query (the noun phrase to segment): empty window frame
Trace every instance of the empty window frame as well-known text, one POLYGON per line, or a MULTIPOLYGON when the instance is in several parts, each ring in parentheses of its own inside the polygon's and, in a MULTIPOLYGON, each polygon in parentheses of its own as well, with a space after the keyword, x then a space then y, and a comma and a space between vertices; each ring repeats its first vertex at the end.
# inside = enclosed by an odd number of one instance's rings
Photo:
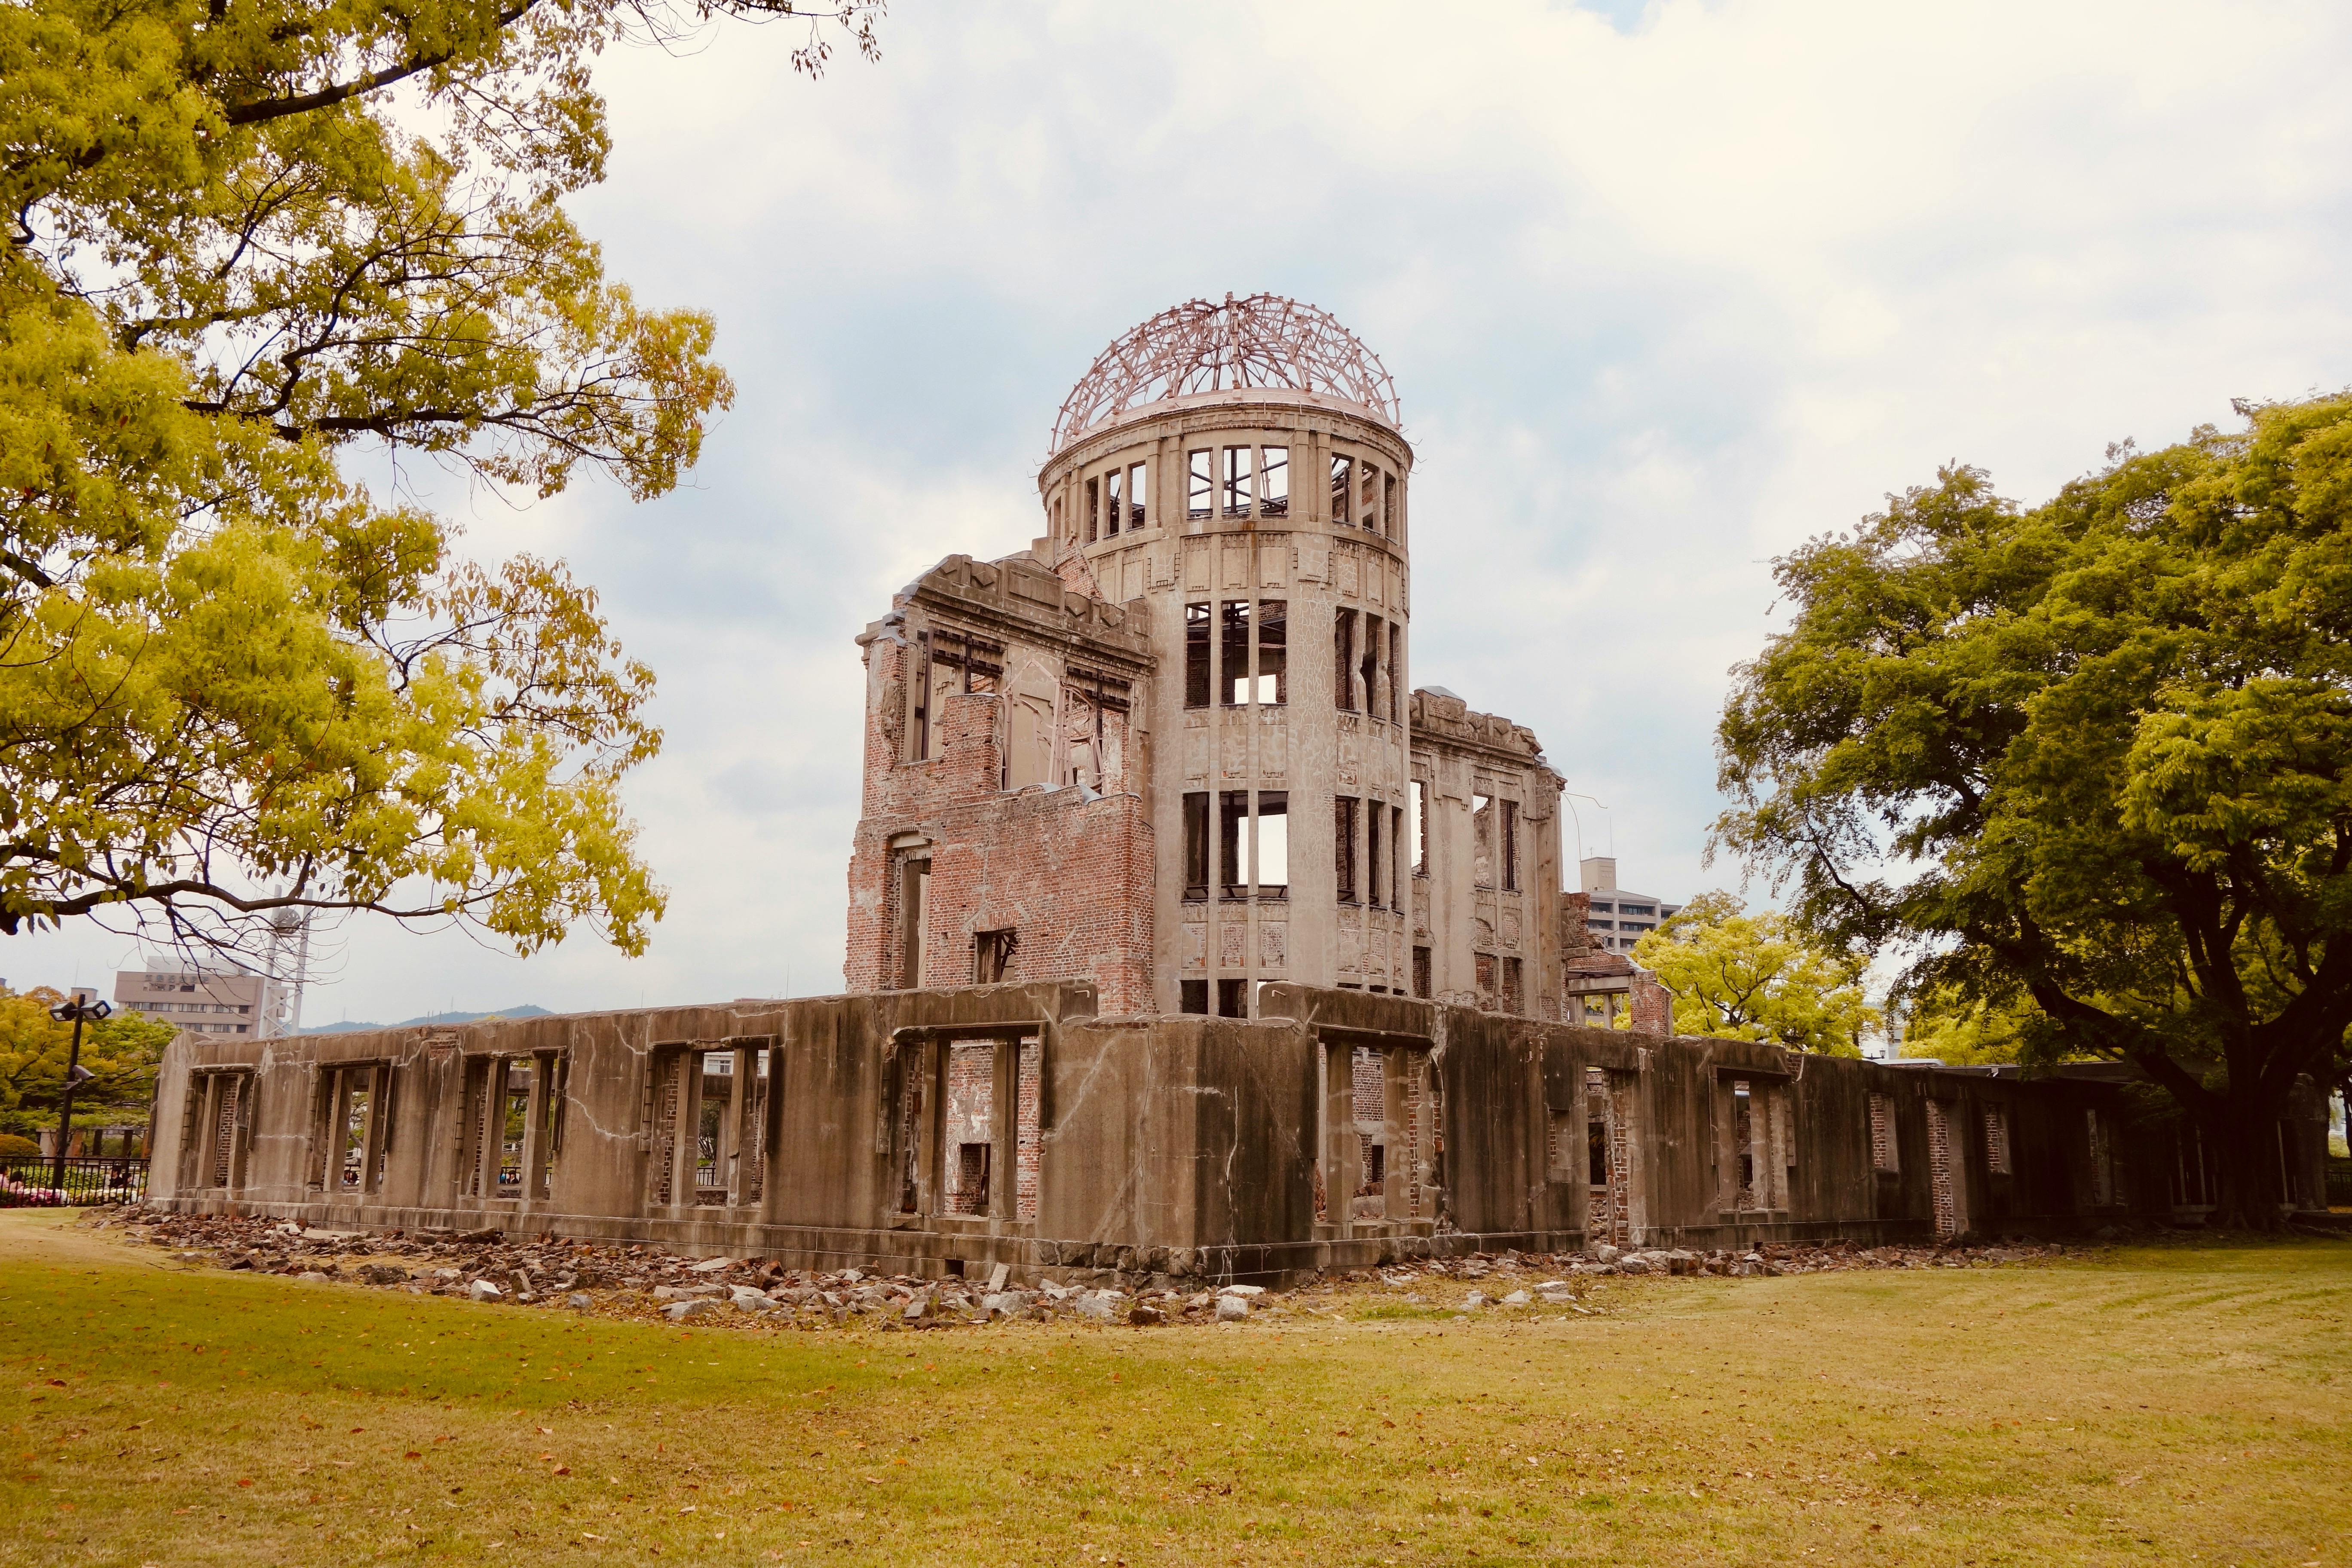
POLYGON ((901 864, 899 879, 899 933, 898 959, 898 989, 919 989, 924 984, 926 950, 928 943, 928 898, 930 860, 927 858, 905 859, 901 864))
POLYGON ((1391 807, 1391 849, 1390 871, 1391 892, 1391 907, 1400 913, 1407 910, 1403 867, 1404 815, 1402 807, 1391 807))
POLYGON ((1090 544, 1097 542, 1099 535, 1100 508, 1100 481, 1098 478, 1090 478, 1086 482, 1086 542, 1090 544))
POLYGON ((1526 1011, 1524 1004, 1522 960, 1518 956, 1506 955, 1501 960, 1501 994, 1502 1011, 1518 1016, 1526 1011))
POLYGON ((1363 637, 1359 669, 1361 684, 1362 711, 1376 718, 1381 714, 1379 680, 1383 624, 1380 617, 1366 613, 1363 617, 1363 637))
POLYGON ((1257 702, 1262 705, 1282 705, 1286 703, 1286 601, 1261 601, 1256 607, 1256 639, 1257 659, 1255 676, 1257 702))
POLYGON ((1761 1207, 1757 1191, 1756 1117, 1750 1085, 1746 1081, 1734 1081, 1731 1086, 1731 1128, 1736 1181, 1734 1208, 1745 1210, 1761 1207))
POLYGON ((1220 978, 1217 982, 1217 1016, 1240 1019, 1247 1016, 1247 981, 1242 977, 1220 978))
POLYGON ((1474 954, 1475 981, 1479 1006, 1484 1010, 1495 1011, 1498 999, 1498 955, 1482 952, 1474 954))
POLYGON ((927 760, 930 754, 930 722, 932 709, 932 658, 930 632, 918 631, 911 652, 913 662, 909 681, 909 720, 908 727, 907 760, 917 762, 927 760))
POLYGON ((1211 659, 1211 605, 1206 603, 1192 603, 1185 605, 1185 681, 1184 702, 1187 709, 1202 709, 1209 706, 1213 683, 1211 659))
POLYGON ((1519 887, 1518 866, 1518 833, 1517 803, 1507 799, 1498 802, 1500 812, 1499 850, 1501 860, 1501 887, 1507 890, 1517 890, 1519 887))
POLYGON ((245 1155, 249 1138, 255 1076, 248 1070, 210 1070, 195 1072, 189 1079, 182 1128, 182 1177, 186 1186, 229 1190, 244 1185, 245 1155))
POLYGON ((1188 517, 1192 520, 1207 520, 1213 516, 1214 490, 1213 449, 1194 449, 1188 452, 1188 517))
POLYGON ((1389 625, 1389 665, 1388 717, 1391 722, 1401 722, 1403 704, 1402 694, 1407 688, 1402 648, 1402 623, 1391 620, 1389 625))
POLYGON ((1245 518, 1251 515, 1253 494, 1253 447, 1246 446, 1229 446, 1223 448, 1222 497, 1223 515, 1227 518, 1245 518))
POLYGON ((1433 994, 1432 948, 1425 946, 1414 946, 1412 952, 1412 995, 1426 999, 1433 994))
POLYGON ((312 1124, 309 1184, 314 1190, 350 1197, 378 1192, 388 1152, 390 1066, 384 1063, 347 1063, 320 1067, 312 1124))
POLYGON ((1890 1096, 1874 1092, 1868 1096, 1869 1132, 1873 1169, 1879 1173, 1893 1174, 1899 1173, 1899 1152, 1894 1101, 1890 1096))
POLYGON ((1104 502, 1103 537, 1107 539, 1118 535, 1125 515, 1124 490, 1124 470, 1114 467, 1104 475, 1102 483, 1104 502))
POLYGON ((942 1141, 945 1155, 940 1210, 949 1215, 986 1215, 991 1212, 992 1150, 997 1135, 997 1087, 999 1051, 1006 1048, 1003 1042, 988 1040, 954 1043, 946 1049, 942 1141))
POLYGON ((1260 900, 1286 900, 1290 879, 1288 859, 1286 792, 1259 791, 1257 795, 1255 826, 1256 844, 1255 890, 1260 900))
POLYGON ((1356 797, 1339 796, 1335 798, 1334 843, 1335 889, 1338 901, 1351 904, 1358 901, 1357 854, 1357 829, 1360 804, 1356 797))
POLYGON ((1472 800, 1474 852, 1474 886, 1482 889, 1494 889, 1495 826, 1494 799, 1485 794, 1474 794, 1472 800))
POLYGON ((1130 532, 1146 527, 1148 515, 1147 494, 1147 464, 1138 463, 1129 467, 1127 483, 1127 521, 1130 532))
POLYGON ((1383 475, 1382 532, 1392 540, 1402 538, 1401 519, 1399 511, 1399 491, 1396 474, 1391 472, 1383 475))
POLYGON ((1429 875, 1427 828, 1425 814, 1425 784, 1419 779, 1409 784, 1409 837, 1412 873, 1419 878, 1429 875))
POLYGON ((1251 602, 1246 600, 1227 600, 1220 607, 1222 676, 1222 695, 1223 706, 1245 705, 1250 701, 1251 602))
POLYGON ((1287 468, 1289 450, 1286 447, 1266 447, 1262 449, 1260 471, 1258 476, 1259 516, 1268 519, 1286 518, 1288 508, 1288 476, 1287 468))
POLYGON ((1205 900, 1209 895, 1210 836, 1209 811, 1210 795, 1205 792, 1189 792, 1182 796, 1185 887, 1183 896, 1187 900, 1205 900))
POLYGON ((974 983, 981 984, 998 984, 1013 978, 1013 961, 1017 943, 1016 931, 1011 928, 974 932, 974 983))
POLYGON ((2006 1176, 2012 1173, 2006 1110, 1989 1106, 1982 1110, 1982 1125, 1988 1171, 1990 1174, 2006 1176))
POLYGON ((1335 678, 1335 705, 1339 711, 1352 712, 1358 710, 1356 696, 1354 655, 1356 623, 1356 611, 1341 607, 1335 614, 1334 659, 1335 678))
POLYGON ((1242 856, 1247 830, 1249 791, 1221 791, 1219 805, 1219 852, 1221 897, 1231 900, 1247 897, 1246 868, 1242 856))
POLYGON ((1376 533, 1380 531, 1377 508, 1381 470, 1369 461, 1359 463, 1359 525, 1368 531, 1376 533))
POLYGON ((1206 1016, 1209 1012, 1208 998, 1208 981, 1204 979, 1186 979, 1179 982, 1179 1011, 1183 1014, 1206 1016))
MULTIPOLYGON (((651 1171, 652 1200, 656 1205, 722 1206, 758 1203, 763 1194, 766 1155, 771 1135, 770 1100, 771 1051, 763 1047, 725 1046, 714 1048, 671 1048, 656 1057, 650 1123, 654 1157, 651 1171)), ((560 1146, 561 1119, 551 1128, 551 1149, 560 1146)))
POLYGON ((1382 847, 1384 807, 1378 800, 1366 801, 1366 820, 1367 835, 1365 866, 1366 901, 1370 908, 1379 909, 1385 906, 1382 847))
POLYGON ((1331 458, 1329 470, 1330 520, 1334 525, 1352 526, 1353 514, 1350 500, 1352 490, 1352 461, 1349 457, 1336 455, 1331 458))

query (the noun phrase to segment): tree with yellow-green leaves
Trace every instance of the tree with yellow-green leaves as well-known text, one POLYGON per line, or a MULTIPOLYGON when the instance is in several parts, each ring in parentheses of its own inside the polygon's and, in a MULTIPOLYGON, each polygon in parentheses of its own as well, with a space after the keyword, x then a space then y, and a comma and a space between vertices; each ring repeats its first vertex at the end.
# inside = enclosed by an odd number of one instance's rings
MULTIPOLYGON (((55 1126, 68 1073, 73 1026, 52 1017, 50 1009, 66 1000, 60 993, 44 986, 19 994, 0 987, 0 1133, 25 1135, 55 1126)), ((163 1049, 178 1032, 176 1026, 131 1012, 121 1012, 85 1026, 78 1064, 94 1075, 76 1090, 77 1127, 107 1120, 110 1111, 145 1121, 163 1049)))
POLYGON ((1864 1034, 1879 1025, 1881 1015, 1868 1001, 1862 982, 1868 956, 1827 947, 1779 912, 1747 913, 1741 901, 1727 892, 1711 892, 1696 898, 1634 945, 1633 962, 1654 972, 1671 994, 1675 1033, 1753 1040, 1830 1055, 1858 1056, 1864 1034))
POLYGON ((814 12, 777 0, 27 0, 0 7, 0 931, 15 933, 90 917, 248 952, 292 911, 371 910, 406 922, 457 920, 530 952, 584 921, 627 952, 641 951, 665 897, 638 857, 618 785, 661 742, 645 715, 654 675, 622 652, 586 587, 555 560, 468 561, 446 520, 370 493, 337 460, 362 441, 431 456, 501 489, 548 498, 593 470, 641 499, 662 495, 696 459, 709 418, 732 399, 706 313, 646 306, 614 279, 562 201, 602 178, 610 138, 589 67, 610 44, 671 37, 717 15, 794 17, 813 29, 793 65, 820 70, 838 37, 871 58, 877 0, 839 0, 814 12))

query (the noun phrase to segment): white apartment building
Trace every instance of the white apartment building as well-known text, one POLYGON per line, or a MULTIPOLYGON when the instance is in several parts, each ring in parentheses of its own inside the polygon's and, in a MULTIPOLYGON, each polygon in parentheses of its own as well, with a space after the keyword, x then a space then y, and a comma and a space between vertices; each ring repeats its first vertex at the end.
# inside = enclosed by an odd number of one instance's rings
POLYGON ((1605 952, 1630 952, 1643 933, 1654 930, 1666 919, 1678 912, 1683 905, 1619 888, 1616 879, 1616 863, 1613 857, 1593 857, 1580 861, 1580 889, 1589 900, 1587 926, 1595 946, 1605 952))

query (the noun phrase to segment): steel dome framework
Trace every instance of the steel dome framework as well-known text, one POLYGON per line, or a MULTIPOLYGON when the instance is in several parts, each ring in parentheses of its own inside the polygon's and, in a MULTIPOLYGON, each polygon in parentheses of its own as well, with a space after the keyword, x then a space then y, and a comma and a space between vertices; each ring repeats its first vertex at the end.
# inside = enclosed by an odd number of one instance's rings
POLYGON ((1123 335, 1101 353, 1066 397, 1054 428, 1051 452, 1057 453, 1086 432, 1136 407, 1186 395, 1261 388, 1326 394, 1362 406, 1393 427, 1399 424, 1399 404, 1392 378, 1374 353, 1327 311, 1287 297, 1262 293, 1237 300, 1229 293, 1222 303, 1198 299, 1160 312, 1123 335))

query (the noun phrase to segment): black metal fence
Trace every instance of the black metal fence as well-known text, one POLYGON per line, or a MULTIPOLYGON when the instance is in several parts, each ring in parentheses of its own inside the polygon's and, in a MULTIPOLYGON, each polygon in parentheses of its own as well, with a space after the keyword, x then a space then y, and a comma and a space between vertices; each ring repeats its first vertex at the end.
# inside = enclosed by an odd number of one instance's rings
POLYGON ((74 1157, 64 1161, 62 1189, 53 1185, 58 1174, 54 1159, 16 1156, 0 1160, 0 1208, 81 1205, 139 1201, 145 1195, 146 1164, 140 1159, 74 1157))

